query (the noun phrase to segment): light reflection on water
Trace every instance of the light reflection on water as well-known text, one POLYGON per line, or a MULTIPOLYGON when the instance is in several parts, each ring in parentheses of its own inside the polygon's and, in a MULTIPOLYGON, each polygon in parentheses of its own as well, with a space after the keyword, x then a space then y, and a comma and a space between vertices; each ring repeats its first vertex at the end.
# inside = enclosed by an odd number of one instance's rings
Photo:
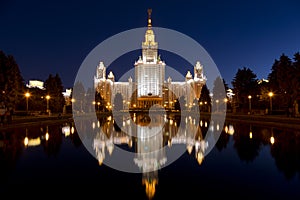
MULTIPOLYGON (((114 155, 114 148, 119 147, 125 150, 138 153, 136 157, 132 162, 141 169, 142 175, 140 184, 143 184, 144 195, 150 198, 158 198, 162 196, 165 185, 172 184, 172 177, 169 183, 166 174, 175 167, 179 175, 181 170, 186 170, 185 166, 190 166, 190 170, 184 172, 195 185, 199 183, 191 177, 205 181, 210 187, 214 187, 205 176, 199 177, 194 172, 211 174, 213 167, 207 168, 215 163, 222 163, 220 168, 233 171, 227 173, 233 175, 231 181, 227 179, 228 185, 240 184, 232 181, 240 180, 238 176, 244 176, 250 178, 241 184, 246 185, 254 179, 254 186, 252 183, 252 196, 259 196, 260 187, 265 187, 264 183, 268 185, 278 193, 288 198, 299 194, 300 178, 300 130, 289 130, 265 126, 265 127, 228 121, 223 126, 204 118, 199 120, 199 124, 194 124, 194 119, 187 117, 183 122, 176 118, 170 118, 164 119, 164 131, 153 138, 136 138, 127 134, 121 130, 130 130, 130 123, 124 119, 122 123, 122 129, 115 124, 113 117, 104 117, 96 121, 90 121, 83 124, 89 130, 95 130, 95 135, 91 134, 93 147, 96 154, 98 166, 89 172, 91 174, 97 174, 96 170, 105 169, 104 160, 114 155), (164 146, 171 149, 175 145, 184 145, 186 149, 186 154, 171 166, 158 171, 158 165, 163 166, 167 158, 164 152, 150 154, 153 157, 144 157, 142 152, 152 152, 164 146), (205 137, 209 127, 213 127, 211 131, 222 129, 222 133, 211 155, 204 156, 206 144, 205 137), (197 129, 194 133, 185 131, 184 126, 193 126, 197 129), (241 170, 241 165, 248 174, 242 175, 235 170, 241 170), (254 177, 265 177, 259 184, 254 177), (272 178, 265 175, 272 172, 272 178), (254 168, 249 169, 250 165, 254 168)), ((0 157, 2 184, 7 185, 21 181, 22 177, 28 177, 22 174, 27 169, 30 177, 35 176, 49 166, 38 164, 46 159, 48 164, 55 165, 55 162, 61 162, 61 166, 69 166, 70 159, 76 163, 88 156, 72 122, 59 125, 39 126, 0 131, 0 157), (42 167, 38 169, 34 167, 30 168, 27 160, 31 153, 33 155, 30 161, 42 167), (64 154, 64 150, 74 157, 64 160, 60 159, 64 154), (84 157, 76 157, 78 153, 77 149, 86 153, 84 157)), ((150 123, 142 117, 136 116, 135 121, 146 124, 150 123)), ((63 173, 53 172, 52 177, 64 177, 63 173)), ((222 183, 224 188, 228 187, 225 180, 214 178, 222 183)), ((97 165, 92 162, 84 162, 88 165, 97 165)), ((80 170, 74 170, 78 173, 73 176, 80 176, 80 170)), ((84 181, 89 181, 85 176, 84 181)))

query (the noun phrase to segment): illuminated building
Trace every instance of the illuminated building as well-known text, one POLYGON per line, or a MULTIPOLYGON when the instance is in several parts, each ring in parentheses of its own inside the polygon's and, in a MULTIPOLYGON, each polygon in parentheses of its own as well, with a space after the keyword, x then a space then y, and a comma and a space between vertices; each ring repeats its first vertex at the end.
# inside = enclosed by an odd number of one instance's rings
POLYGON ((45 90, 44 86, 44 82, 43 81, 35 80, 29 80, 29 83, 25 85, 27 86, 25 87, 32 88, 38 88, 44 90, 45 90))
POLYGON ((106 67, 102 61, 97 65, 96 74, 94 78, 94 85, 95 89, 108 104, 113 105, 116 94, 121 94, 123 102, 122 106, 123 110, 135 108, 142 109, 147 109, 151 107, 155 104, 157 104, 168 109, 174 108, 174 102, 182 96, 185 96, 186 106, 187 109, 191 107, 195 99, 199 99, 202 87, 206 82, 206 78, 203 73, 203 65, 198 61, 195 63, 193 75, 190 71, 187 71, 185 78, 182 82, 176 82, 172 81, 172 77, 165 78, 165 69, 166 63, 162 61, 158 53, 158 42, 155 41, 155 35, 152 28, 151 13, 151 8, 148 11, 148 26, 145 34, 145 38, 142 44, 142 54, 134 64, 135 76, 135 81, 133 82, 132 77, 128 77, 128 82, 116 82, 112 70, 106 76, 106 67))

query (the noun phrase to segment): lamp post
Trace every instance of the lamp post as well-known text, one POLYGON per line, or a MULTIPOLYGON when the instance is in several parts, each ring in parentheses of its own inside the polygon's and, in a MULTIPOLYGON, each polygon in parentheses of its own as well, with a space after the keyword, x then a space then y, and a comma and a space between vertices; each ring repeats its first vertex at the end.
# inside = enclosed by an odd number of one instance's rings
POLYGON ((97 110, 95 106, 96 105, 96 101, 92 101, 92 105, 93 105, 96 112, 97 112, 97 110))
POLYGON ((251 100, 252 96, 250 95, 248 96, 249 102, 249 110, 248 114, 251 114, 251 100))
POLYGON ((47 104, 47 108, 46 112, 48 113, 48 111, 50 115, 49 104, 50 95, 46 95, 47 104))
POLYGON ((219 100, 217 98, 216 102, 217 106, 217 112, 219 112, 219 100))
POLYGON ((100 111, 100 102, 97 102, 98 107, 98 111, 100 111))
POLYGON ((228 100, 227 98, 224 98, 225 108, 225 112, 227 110, 227 106, 228 100))
POLYGON ((272 93, 274 92, 269 92, 268 95, 270 98, 270 113, 272 113, 272 98, 274 94, 272 93))
POLYGON ((28 112, 28 108, 29 108, 28 104, 28 100, 30 96, 31 96, 29 92, 27 92, 25 93, 26 101, 26 112, 28 112))

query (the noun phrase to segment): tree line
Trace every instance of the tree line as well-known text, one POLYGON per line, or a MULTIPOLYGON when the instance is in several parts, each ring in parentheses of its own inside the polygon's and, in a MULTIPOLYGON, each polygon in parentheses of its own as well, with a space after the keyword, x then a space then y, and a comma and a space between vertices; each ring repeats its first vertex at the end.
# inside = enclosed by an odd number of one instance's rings
MULTIPOLYGON (((277 111, 286 111, 291 109, 294 114, 299 112, 298 104, 300 99, 300 55, 297 51, 292 59, 283 53, 279 58, 275 60, 265 81, 258 80, 257 75, 248 67, 243 67, 238 69, 231 83, 234 96, 231 98, 225 95, 229 88, 227 83, 221 77, 217 77, 214 83, 214 88, 210 91, 205 84, 202 89, 200 99, 198 99, 198 105, 201 105, 200 109, 206 111, 211 111, 211 105, 217 102, 218 106, 214 108, 220 111, 227 106, 228 110, 239 112, 248 112, 251 104, 252 111, 270 109, 270 101, 272 101, 273 114, 277 111), (273 94, 271 97, 270 92, 273 94)), ((66 103, 63 94, 63 84, 58 74, 52 75, 51 73, 44 83, 45 90, 37 88, 28 88, 25 84, 18 65, 13 56, 4 54, 0 49, 0 102, 4 102, 7 107, 11 107, 15 110, 26 110, 26 98, 24 94, 28 92, 31 94, 27 101, 30 106, 30 110, 46 110, 46 106, 47 102, 45 97, 49 94, 49 109, 53 112, 62 112, 63 108, 66 103)), ((91 98, 100 101, 97 94, 90 94, 91 98)), ((95 106, 99 109, 101 107, 95 106)), ((83 94, 85 92, 83 88, 83 94)), ((89 91, 91 93, 95 91, 89 91)), ((83 106, 79 104, 78 106, 83 106)))
POLYGON ((271 68, 271 71, 268 75, 267 79, 264 81, 257 79, 257 75, 249 68, 245 67, 238 69, 236 74, 231 83, 232 83, 234 95, 233 98, 232 105, 237 111, 241 111, 249 109, 249 103, 251 103, 252 109, 272 109, 273 114, 277 111, 287 112, 288 110, 294 114, 299 112, 298 104, 300 99, 300 56, 299 52, 294 54, 293 60, 283 53, 277 60, 276 58, 271 68))
POLYGON ((25 111, 27 107, 27 98, 28 98, 28 105, 30 111, 46 111, 47 101, 46 96, 48 95, 51 97, 48 100, 49 109, 53 112, 62 112, 65 104, 65 99, 63 95, 63 90, 64 88, 60 76, 57 74, 49 74, 48 78, 44 82, 44 89, 36 88, 32 88, 26 87, 25 81, 21 74, 19 67, 15 59, 12 55, 7 55, 2 51, 0 49, 0 102, 3 102, 7 108, 11 108, 15 111, 25 111), (24 95, 28 93, 30 94, 29 98, 24 95))

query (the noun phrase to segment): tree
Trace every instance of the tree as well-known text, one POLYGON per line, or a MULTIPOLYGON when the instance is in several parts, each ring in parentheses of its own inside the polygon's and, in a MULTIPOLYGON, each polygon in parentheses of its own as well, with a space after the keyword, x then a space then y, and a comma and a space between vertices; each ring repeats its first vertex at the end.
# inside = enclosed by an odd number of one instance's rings
POLYGON ((202 88, 199 100, 200 110, 201 111, 207 112, 210 111, 211 100, 210 96, 210 92, 206 84, 202 87, 202 88))
POLYGON ((251 69, 244 67, 242 69, 238 69, 238 70, 232 82, 233 88, 234 94, 235 92, 234 100, 238 107, 242 109, 243 109, 247 108, 248 102, 248 96, 251 95, 254 101, 252 102, 257 102, 258 84, 256 75, 251 69))
POLYGON ((215 79, 213 89, 213 99, 215 104, 216 102, 216 107, 214 108, 220 111, 224 111, 226 109, 226 105, 224 99, 225 101, 226 95, 225 84, 225 80, 219 76, 215 79))
POLYGON ((296 109, 295 107, 297 113, 299 113, 299 105, 298 107, 300 97, 300 53, 298 52, 294 54, 294 58, 292 59, 294 59, 293 66, 295 70, 293 81, 293 85, 295 89, 295 91, 294 89, 295 95, 294 100, 296 104, 294 104, 295 106, 297 105, 296 109), (297 109, 298 108, 298 111, 297 109))
POLYGON ((53 112, 58 112, 58 113, 62 112, 63 108, 65 104, 65 99, 63 95, 63 87, 62 82, 58 74, 57 73, 54 77, 51 73, 48 78, 45 82, 45 86, 47 95, 50 95, 49 105, 49 109, 53 112))
POLYGON ((85 89, 82 82, 78 81, 74 84, 72 92, 72 99, 73 99, 72 103, 72 107, 73 111, 82 112, 83 110, 83 106, 85 102, 85 89))
POLYGON ((118 93, 115 95, 114 102, 114 111, 119 111, 123 110, 123 98, 121 94, 122 93, 118 93))
POLYGON ((10 55, 6 56, 3 51, 0 51, 0 89, 1 93, 0 100, 5 102, 6 105, 15 109, 22 99, 24 94, 24 81, 21 75, 18 64, 16 62, 13 56, 10 55))
MULTIPOLYGON (((293 106, 293 102, 296 100, 299 87, 299 82, 297 79, 297 74, 296 69, 297 62, 295 62, 296 64, 293 64, 290 58, 284 54, 282 54, 279 60, 275 60, 271 70, 271 73, 269 74, 270 86, 271 91, 275 94, 273 102, 278 107, 284 107, 284 108, 293 106)), ((296 56, 295 59, 297 59, 296 56)))
POLYGON ((85 96, 85 101, 84 110, 88 111, 86 112, 91 112, 92 110, 92 106, 95 106, 96 105, 95 96, 95 92, 93 88, 88 88, 85 96), (95 102, 95 105, 93 105, 93 102, 95 102))
POLYGON ((175 110, 179 110, 180 111, 185 110, 186 106, 185 107, 186 103, 185 96, 180 96, 180 97, 174 100, 174 108, 175 110))

